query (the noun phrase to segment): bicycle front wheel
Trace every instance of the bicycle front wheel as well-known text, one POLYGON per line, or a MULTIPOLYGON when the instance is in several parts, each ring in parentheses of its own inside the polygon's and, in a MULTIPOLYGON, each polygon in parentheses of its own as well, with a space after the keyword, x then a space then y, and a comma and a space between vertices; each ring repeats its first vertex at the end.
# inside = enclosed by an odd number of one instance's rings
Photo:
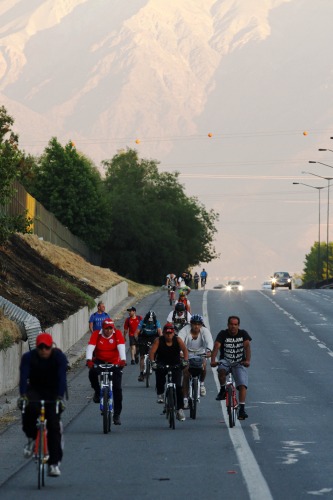
POLYGON ((110 430, 111 423, 111 418, 108 401, 108 391, 104 387, 103 394, 103 413, 102 411, 103 419, 103 430, 104 434, 107 434, 110 430))
POLYGON ((146 385, 147 389, 150 385, 150 374, 151 364, 149 359, 147 356, 145 363, 145 369, 146 385))
POLYGON ((190 410, 190 418, 195 419, 196 419, 197 410, 198 390, 198 380, 197 378, 193 378, 191 382, 192 384, 192 396, 190 410))
POLYGON ((168 408, 167 410, 169 423, 169 427, 173 429, 175 429, 175 399, 174 390, 171 388, 168 389, 167 398, 167 404, 168 408))
POLYGON ((44 451, 46 448, 46 432, 42 430, 38 430, 37 441, 38 439, 38 454, 37 458, 38 478, 38 489, 41 489, 41 486, 45 486, 45 458, 44 451))
POLYGON ((228 385, 226 393, 226 402, 228 415, 229 423, 229 427, 232 428, 235 424, 235 411, 233 403, 233 394, 232 387, 228 385))

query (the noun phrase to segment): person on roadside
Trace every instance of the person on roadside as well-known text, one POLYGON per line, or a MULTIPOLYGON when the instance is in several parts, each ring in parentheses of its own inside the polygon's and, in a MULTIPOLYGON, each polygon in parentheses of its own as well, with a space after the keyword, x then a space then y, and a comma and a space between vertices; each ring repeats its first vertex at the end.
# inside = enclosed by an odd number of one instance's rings
POLYGON ((184 343, 179 337, 175 336, 175 329, 171 323, 166 323, 163 328, 163 335, 156 339, 150 350, 149 356, 153 367, 156 371, 156 380, 157 402, 163 404, 164 402, 164 391, 166 379, 166 371, 162 369, 157 369, 157 364, 162 366, 169 365, 178 365, 178 369, 173 370, 172 379, 176 386, 176 407, 177 411, 176 418, 181 421, 185 421, 182 385, 182 370, 188 363, 188 352, 184 343), (182 352, 183 358, 181 356, 182 352))
POLYGON ((54 346, 52 337, 49 333, 41 332, 36 338, 36 348, 24 354, 21 359, 19 388, 20 394, 18 401, 19 410, 25 408, 22 417, 23 430, 29 440, 24 449, 24 457, 29 458, 33 455, 37 433, 36 423, 40 413, 40 400, 45 400, 45 413, 47 426, 49 453, 48 466, 48 475, 52 477, 60 477, 60 463, 63 456, 62 439, 61 412, 65 409, 64 396, 66 389, 66 374, 68 362, 64 353, 54 346))
POLYGON ((248 369, 250 365, 251 357, 251 348, 250 343, 252 339, 247 331, 239 328, 240 320, 239 316, 229 316, 226 330, 221 330, 218 334, 215 341, 213 351, 211 357, 211 367, 218 366, 218 376, 220 384, 220 390, 215 400, 221 401, 225 399, 226 389, 225 387, 227 374, 231 371, 235 380, 237 390, 239 391, 239 406, 238 419, 241 421, 249 417, 245 410, 245 404, 248 385, 248 369), (216 357, 220 352, 219 362, 216 362, 216 357))
POLYGON ((148 349, 148 342, 151 343, 158 337, 162 335, 161 325, 154 311, 150 310, 140 322, 137 329, 135 333, 135 338, 138 343, 139 352, 140 356, 140 373, 138 379, 139 383, 140 382, 144 381, 144 357, 148 349))
POLYGON ((99 301, 97 305, 97 311, 90 316, 89 321, 89 329, 91 333, 96 330, 101 330, 103 321, 108 318, 110 318, 109 313, 108 315, 105 311, 105 305, 103 301, 99 301))
POLYGON ((142 320, 142 316, 136 314, 136 307, 132 307, 127 310, 129 315, 126 319, 124 325, 124 338, 126 343, 127 334, 129 338, 129 343, 131 355, 131 365, 138 363, 139 358, 137 350, 137 343, 135 337, 135 333, 141 320, 142 320))
MULTIPOLYGON (((213 347, 213 339, 210 330, 204 326, 203 317, 197 313, 191 316, 190 324, 181 329, 178 336, 182 339, 188 350, 189 364, 191 367, 191 359, 197 356, 206 355, 207 358, 210 358, 213 347)), ((184 404, 184 408, 188 409, 189 377, 189 366, 183 371, 183 384, 184 404)), ((206 359, 202 356, 202 370, 200 376, 200 396, 206 396, 206 389, 204 383, 206 376, 206 359)))
POLYGON ((191 314, 186 310, 185 305, 185 304, 181 302, 177 302, 174 309, 169 314, 167 318, 167 323, 172 323, 174 326, 177 335, 180 330, 187 324, 190 322, 191 318, 191 314))
POLYGON ((103 323, 101 330, 95 330, 91 336, 86 351, 86 364, 89 369, 89 379, 94 392, 93 401, 98 404, 100 400, 100 388, 98 376, 99 373, 98 368, 98 364, 108 363, 118 365, 113 372, 113 388, 114 412, 113 421, 115 425, 121 425, 120 417, 122 409, 122 369, 126 364, 125 340, 121 331, 115 328, 114 321, 110 318, 106 318, 103 323))

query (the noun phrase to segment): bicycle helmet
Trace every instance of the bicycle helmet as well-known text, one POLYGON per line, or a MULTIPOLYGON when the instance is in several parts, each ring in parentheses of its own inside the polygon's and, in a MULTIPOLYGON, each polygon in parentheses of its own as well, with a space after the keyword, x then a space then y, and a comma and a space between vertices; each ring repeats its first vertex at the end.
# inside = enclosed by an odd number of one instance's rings
POLYGON ((145 321, 152 322, 156 322, 156 315, 154 311, 150 310, 146 315, 145 317, 145 321))
POLYGON ((172 323, 166 323, 163 328, 163 334, 175 333, 175 329, 172 323))
POLYGON ((202 324, 203 326, 204 322, 204 321, 202 316, 198 314, 193 314, 191 318, 190 323, 202 324))
POLYGON ((175 311, 178 312, 183 312, 185 311, 185 307, 184 303, 180 302, 176 302, 178 303, 175 306, 175 311))

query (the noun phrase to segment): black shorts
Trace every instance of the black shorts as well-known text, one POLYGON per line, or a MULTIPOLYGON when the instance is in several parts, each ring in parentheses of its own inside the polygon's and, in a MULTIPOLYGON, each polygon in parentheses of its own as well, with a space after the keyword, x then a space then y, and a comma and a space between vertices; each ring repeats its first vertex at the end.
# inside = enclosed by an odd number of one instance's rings
POLYGON ((150 337, 144 336, 146 337, 141 337, 139 336, 137 344, 139 350, 139 354, 142 356, 149 352, 149 350, 150 346, 148 344, 152 345, 154 342, 157 337, 158 339, 158 335, 153 335, 155 336, 148 336, 150 337))

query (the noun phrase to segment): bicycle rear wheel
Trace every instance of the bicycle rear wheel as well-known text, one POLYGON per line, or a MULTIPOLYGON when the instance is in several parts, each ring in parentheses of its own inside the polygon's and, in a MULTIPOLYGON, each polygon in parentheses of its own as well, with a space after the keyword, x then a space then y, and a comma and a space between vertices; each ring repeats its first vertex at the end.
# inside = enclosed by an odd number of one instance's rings
POLYGON ((103 413, 102 411, 103 419, 103 430, 104 434, 106 434, 110 431, 111 423, 111 418, 108 401, 108 392, 106 388, 104 388, 103 391, 103 413))
POLYGON ((226 402, 228 415, 229 423, 229 427, 232 428, 235 424, 235 411, 233 403, 233 394, 232 387, 228 385, 226 393, 226 402))
POLYGON ((190 418, 195 419, 196 419, 197 408, 198 390, 198 379, 195 377, 196 378, 192 378, 191 382, 192 386, 192 395, 190 409, 190 418))
POLYGON ((175 399, 174 390, 171 388, 168 389, 167 398, 167 410, 169 423, 169 427, 173 429, 175 429, 175 399))

